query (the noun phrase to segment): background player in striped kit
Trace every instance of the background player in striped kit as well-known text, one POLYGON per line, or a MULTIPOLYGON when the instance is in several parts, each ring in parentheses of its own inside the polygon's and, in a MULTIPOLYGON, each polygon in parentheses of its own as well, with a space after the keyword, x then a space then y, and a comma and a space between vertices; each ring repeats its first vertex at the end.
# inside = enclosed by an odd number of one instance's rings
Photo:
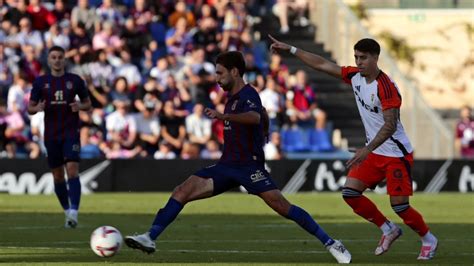
POLYGON ((50 73, 36 78, 33 84, 28 110, 31 115, 41 111, 45 112, 44 121, 45 125, 44 140, 47 153, 48 164, 54 177, 55 191, 61 205, 65 212, 66 217, 65 228, 76 228, 78 221, 78 212, 81 194, 81 186, 79 176, 80 145, 79 132, 79 117, 78 112, 81 110, 85 111, 91 109, 91 103, 85 83, 79 76, 74 74, 65 72, 65 50, 58 46, 53 46, 48 53, 48 64, 51 70, 50 73), (65 180, 64 169, 66 169, 67 177, 67 185, 65 180), (76 96, 79 96, 80 101, 77 101, 76 96))

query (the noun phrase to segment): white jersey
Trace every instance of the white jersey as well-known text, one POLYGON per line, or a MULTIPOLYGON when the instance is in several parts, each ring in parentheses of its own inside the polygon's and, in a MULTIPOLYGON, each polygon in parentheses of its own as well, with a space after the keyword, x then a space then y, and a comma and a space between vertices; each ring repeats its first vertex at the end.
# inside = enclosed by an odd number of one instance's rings
MULTIPOLYGON (((384 124, 383 113, 381 111, 392 108, 400 108, 401 104, 401 97, 398 88, 389 76, 381 71, 375 80, 367 85, 365 78, 361 76, 358 69, 354 67, 342 67, 342 76, 344 81, 352 86, 359 112, 363 122, 366 134, 366 145, 371 142, 384 124)), ((407 154, 412 153, 413 149, 409 140, 405 132, 400 120, 397 120, 397 129, 393 135, 377 148, 372 153, 390 157, 402 157, 407 154)))

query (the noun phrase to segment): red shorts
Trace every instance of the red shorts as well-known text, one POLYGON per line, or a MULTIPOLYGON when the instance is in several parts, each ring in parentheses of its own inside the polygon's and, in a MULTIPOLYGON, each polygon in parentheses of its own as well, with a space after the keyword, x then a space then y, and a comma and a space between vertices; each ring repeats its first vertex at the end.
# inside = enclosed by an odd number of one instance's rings
POLYGON ((359 180, 366 184, 370 188, 374 189, 378 183, 386 179, 387 187, 387 193, 392 196, 410 196, 413 194, 411 170, 413 163, 413 157, 412 153, 408 154, 403 157, 389 157, 372 153, 371 152, 361 164, 353 166, 348 173, 348 177, 354 178, 359 180))

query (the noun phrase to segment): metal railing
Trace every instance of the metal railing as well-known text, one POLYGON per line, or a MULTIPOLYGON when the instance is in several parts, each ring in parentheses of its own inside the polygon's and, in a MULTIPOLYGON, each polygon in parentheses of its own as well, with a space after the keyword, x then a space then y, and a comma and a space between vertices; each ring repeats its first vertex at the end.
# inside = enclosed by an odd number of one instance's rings
MULTIPOLYGON (((379 59, 379 65, 383 71, 387 73, 397 84, 401 92, 403 100, 401 112, 401 120, 415 150, 415 156, 418 158, 452 158, 454 154, 454 134, 453 129, 449 128, 441 118, 425 101, 418 88, 402 73, 392 57, 382 49, 379 59)), ((360 22, 360 21, 346 5, 340 0, 317 0, 311 11, 311 20, 316 24, 317 28, 316 41, 324 44, 325 49, 331 52, 338 64, 343 65, 354 65, 353 52, 353 45, 359 40, 363 38, 374 38, 360 22)))

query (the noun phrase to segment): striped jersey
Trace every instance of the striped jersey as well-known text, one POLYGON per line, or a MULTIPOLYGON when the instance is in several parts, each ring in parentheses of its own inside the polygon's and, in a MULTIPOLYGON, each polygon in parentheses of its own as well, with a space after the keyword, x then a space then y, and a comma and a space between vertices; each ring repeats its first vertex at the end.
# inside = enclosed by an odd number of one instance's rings
POLYGON ((58 77, 48 74, 39 77, 35 79, 31 93, 30 100, 37 102, 45 100, 44 137, 44 141, 54 140, 79 139, 79 117, 78 112, 73 112, 69 104, 74 102, 77 95, 82 100, 88 98, 88 92, 84 81, 77 75, 70 73, 66 73, 62 76, 58 77))
MULTIPOLYGON (((384 124, 383 114, 382 111, 392 108, 400 108, 402 100, 398 88, 388 75, 381 71, 375 80, 369 84, 366 83, 366 79, 360 74, 358 68, 354 67, 342 67, 342 77, 344 82, 351 85, 355 96, 356 102, 366 133, 366 146, 374 138, 384 124)), ((373 151, 373 153, 390 157, 402 157, 413 151, 411 144, 404 130, 402 123, 398 119, 395 133, 381 145, 373 151)))
MULTIPOLYGON (((257 125, 243 124, 235 122, 226 121, 224 123, 224 147, 222 156, 220 160, 221 163, 232 165, 243 165, 253 163, 260 165, 263 165, 264 161, 264 153, 263 148, 264 144, 263 125, 262 121, 257 125)), ((251 86, 247 84, 235 95, 229 95, 225 107, 224 114, 236 114, 254 111, 261 114, 262 110, 261 100, 256 90, 251 86)))

